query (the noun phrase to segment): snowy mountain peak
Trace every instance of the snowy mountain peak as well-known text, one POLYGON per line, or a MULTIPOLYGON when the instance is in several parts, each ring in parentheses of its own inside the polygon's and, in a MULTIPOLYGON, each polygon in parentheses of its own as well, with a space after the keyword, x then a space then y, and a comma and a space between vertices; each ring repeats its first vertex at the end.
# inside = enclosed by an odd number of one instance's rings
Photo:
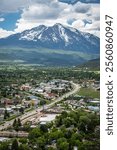
POLYGON ((69 51, 76 51, 88 53, 99 53, 99 48, 100 50, 99 44, 100 46, 100 42, 99 38, 89 33, 85 33, 78 30, 74 28, 65 26, 59 23, 54 24, 56 25, 50 26, 40 25, 40 26, 33 28, 29 30, 26 30, 21 33, 15 34, 8 37, 4 39, 2 39, 2 41, 0 44, 1 45, 14 45, 23 47, 38 48, 40 47, 52 49, 59 49, 69 51))
POLYGON ((63 27, 64 26, 60 23, 57 23, 52 26, 54 27, 55 26, 59 26, 63 27))
POLYGON ((53 27, 60 28, 66 28, 64 29, 68 28, 69 28, 69 27, 60 23, 55 23, 57 24, 53 25, 53 27))
POLYGON ((53 27, 53 28, 57 28, 58 31, 57 31, 59 34, 60 38, 64 40, 65 44, 66 45, 69 41, 70 38, 67 34, 66 28, 61 24, 60 23, 56 23, 53 27))
POLYGON ((47 27, 44 25, 40 25, 40 26, 30 29, 32 30, 27 30, 21 33, 21 35, 19 39, 20 40, 25 40, 32 41, 36 41, 41 38, 41 34, 42 34, 44 30, 46 30, 47 27))

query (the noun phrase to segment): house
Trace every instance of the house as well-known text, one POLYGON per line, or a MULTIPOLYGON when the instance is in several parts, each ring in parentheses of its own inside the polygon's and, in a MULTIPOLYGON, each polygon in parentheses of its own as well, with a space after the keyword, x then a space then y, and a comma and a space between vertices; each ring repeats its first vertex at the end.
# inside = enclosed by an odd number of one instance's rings
POLYGON ((34 99, 33 98, 30 102, 31 105, 34 106, 38 106, 38 105, 40 102, 40 100, 34 99))
POLYGON ((97 106, 87 106, 88 109, 95 112, 99 112, 99 107, 97 106))
POLYGON ((13 98, 12 100, 14 105, 21 104, 22 103, 22 99, 18 98, 13 98))
POLYGON ((41 94, 42 92, 43 94, 44 89, 40 88, 36 88, 35 91, 41 94))
POLYGON ((0 108, 0 115, 3 115, 5 111, 6 109, 8 113, 13 113, 13 109, 8 107, 4 108, 0 108))
POLYGON ((52 88, 53 91, 57 91, 58 93, 61 92, 65 91, 65 87, 64 87, 58 86, 60 87, 56 87, 52 88))
POLYGON ((8 113, 13 113, 13 109, 8 107, 6 109, 8 113))
POLYGON ((51 92, 52 88, 51 86, 47 86, 43 89, 47 92, 51 92))
POLYGON ((10 140, 9 138, 0 137, 0 142, 4 142, 10 140))
POLYGON ((45 98, 50 99, 54 99, 57 95, 53 93, 46 93, 44 96, 45 98))
POLYGON ((6 105, 13 105, 13 101, 10 99, 6 98, 2 98, 1 100, 1 104, 6 105))
POLYGON ((26 108, 30 107, 30 101, 25 101, 24 99, 23 104, 23 106, 26 108))
POLYGON ((74 146, 73 150, 78 150, 78 147, 76 146, 74 146))
POLYGON ((33 95, 31 95, 27 97, 29 101, 30 100, 38 100, 38 97, 33 95))
POLYGON ((28 84, 23 84, 20 88, 20 90, 24 91, 22 90, 26 91, 29 91, 31 88, 32 87, 28 84))

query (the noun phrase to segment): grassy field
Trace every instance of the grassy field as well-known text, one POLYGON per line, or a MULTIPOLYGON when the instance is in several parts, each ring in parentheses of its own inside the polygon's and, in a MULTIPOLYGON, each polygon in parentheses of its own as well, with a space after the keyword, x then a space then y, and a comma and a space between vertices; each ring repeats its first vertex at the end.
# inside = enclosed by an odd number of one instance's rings
POLYGON ((100 92, 98 91, 93 90, 95 89, 89 88, 81 88, 79 92, 78 93, 79 95, 88 97, 93 98, 100 98, 100 92))
POLYGON ((0 48, 0 55, 1 53, 5 55, 1 57, 5 58, 4 57, 6 58, 6 55, 4 54, 9 54, 9 55, 15 52, 36 52, 40 54, 46 53, 49 54, 56 54, 67 55, 77 57, 75 56, 80 57, 88 61, 89 60, 99 57, 99 54, 91 54, 93 53, 89 54, 85 53, 78 51, 80 50, 74 51, 74 50, 72 51, 68 50, 70 51, 64 50, 57 49, 59 50, 57 50, 45 48, 27 48, 15 47, 11 47, 7 48, 3 47, 4 48, 0 48))

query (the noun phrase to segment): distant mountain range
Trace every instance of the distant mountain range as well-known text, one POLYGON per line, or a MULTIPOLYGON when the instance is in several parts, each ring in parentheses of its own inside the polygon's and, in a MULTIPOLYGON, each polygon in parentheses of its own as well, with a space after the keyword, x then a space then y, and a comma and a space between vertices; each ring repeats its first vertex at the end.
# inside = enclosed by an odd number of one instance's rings
POLYGON ((56 24, 48 27, 44 25, 41 25, 32 29, 24 31, 21 33, 14 34, 6 38, 4 38, 0 39, 0 54, 1 52, 0 60, 10 60, 15 61, 19 60, 25 63, 35 63, 45 65, 75 65, 86 61, 95 58, 99 57, 100 42, 99 38, 91 34, 82 32, 74 28, 68 27, 58 23, 56 24))
POLYGON ((85 68, 95 69, 96 71, 96 69, 99 70, 100 68, 100 58, 98 58, 96 59, 90 60, 78 66, 78 67, 85 68))

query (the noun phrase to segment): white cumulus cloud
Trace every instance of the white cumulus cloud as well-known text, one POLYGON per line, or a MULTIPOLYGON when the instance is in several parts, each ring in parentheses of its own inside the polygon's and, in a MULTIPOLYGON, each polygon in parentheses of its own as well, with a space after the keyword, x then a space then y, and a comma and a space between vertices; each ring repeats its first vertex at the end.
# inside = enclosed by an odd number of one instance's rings
POLYGON ((12 34, 14 34, 14 32, 12 31, 8 31, 1 28, 0 29, 0 38, 3 38, 8 36, 12 34))
POLYGON ((91 33, 96 35, 99 36, 99 31, 100 23, 99 25, 100 17, 100 4, 93 4, 91 3, 89 4, 78 2, 77 3, 73 5, 69 5, 66 3, 62 3, 57 1, 59 0, 20 0, 20 2, 16 0, 10 0, 10 2, 7 0, 2 0, 2 4, 4 6, 2 9, 0 4, 0 10, 5 11, 5 8, 7 8, 9 4, 10 9, 9 7, 7 11, 15 11, 20 8, 21 9, 22 7, 22 11, 21 18, 17 20, 16 24, 16 28, 14 31, 15 33, 20 32, 24 31, 22 30, 30 29, 37 26, 44 24, 45 25, 50 26, 56 23, 61 23, 61 24, 70 26, 82 31, 91 33), (90 23, 85 23, 84 20, 85 20, 88 22, 90 19, 90 23), (15 6, 12 6, 14 1, 15 6), (69 21, 69 20, 72 20, 70 24, 69 21), (8 2, 8 5, 5 3, 8 2))
POLYGON ((0 18, 0 22, 2 22, 6 20, 4 18, 0 18))

